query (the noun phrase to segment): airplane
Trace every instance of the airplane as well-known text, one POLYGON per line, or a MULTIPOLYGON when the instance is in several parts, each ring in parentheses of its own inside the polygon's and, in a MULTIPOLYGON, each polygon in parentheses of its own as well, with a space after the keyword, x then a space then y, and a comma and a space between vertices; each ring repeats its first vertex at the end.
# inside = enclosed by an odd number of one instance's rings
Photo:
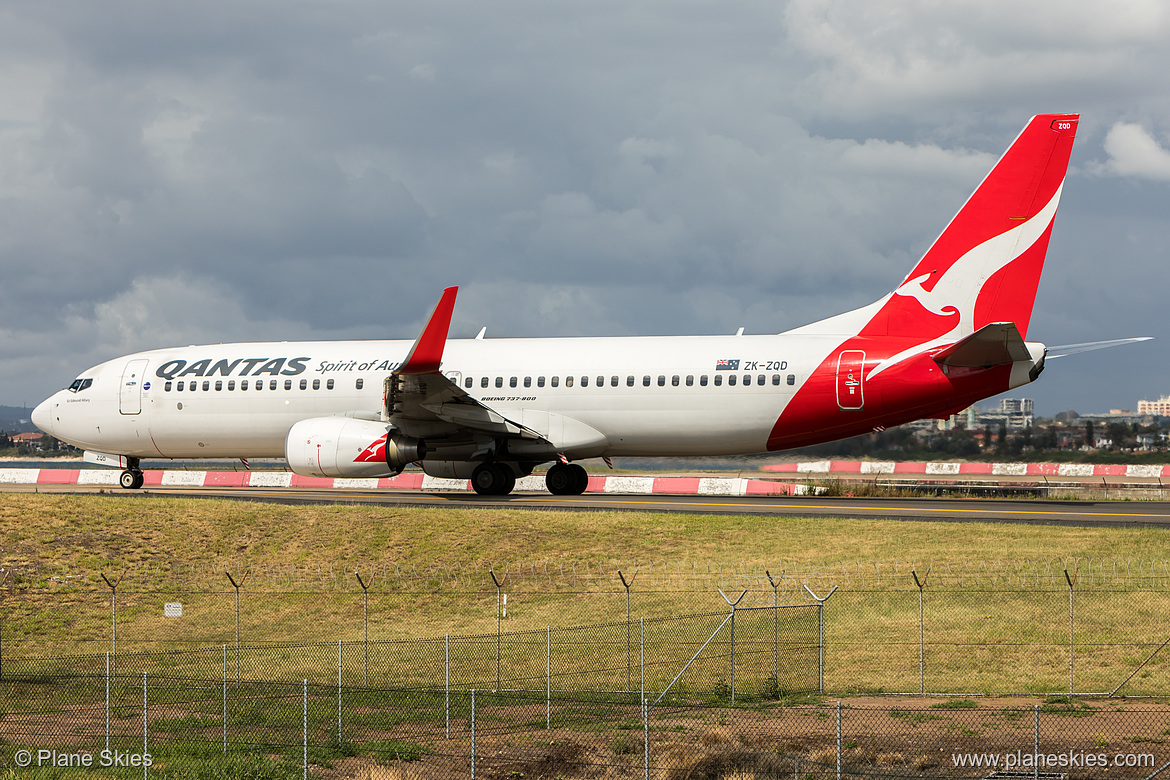
MULTIPOLYGON (((40 430, 85 450, 85 461, 123 468, 119 484, 131 490, 143 486, 142 458, 282 458, 299 475, 337 478, 394 476, 413 463, 432 476, 469 480, 480 495, 507 495, 522 476, 549 462, 544 484, 552 494, 581 494, 589 483, 582 459, 624 456, 713 456, 771 452, 836 440, 930 417, 944 418, 978 401, 1034 381, 1045 367, 1046 346, 1026 341, 1034 300, 1078 124, 1078 114, 1035 115, 916 266, 894 290, 868 306, 774 335, 569 338, 448 339, 457 287, 446 288, 416 340, 224 344, 144 351, 99 364, 37 406, 31 417, 40 430)), ((1069 346, 1084 350, 1133 340, 1069 346)))

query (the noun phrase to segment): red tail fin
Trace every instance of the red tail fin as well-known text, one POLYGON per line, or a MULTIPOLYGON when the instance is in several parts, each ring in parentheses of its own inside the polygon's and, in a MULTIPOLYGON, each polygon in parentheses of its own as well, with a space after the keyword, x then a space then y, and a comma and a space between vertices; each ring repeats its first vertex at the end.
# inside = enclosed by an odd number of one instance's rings
POLYGON ((1025 337, 1079 118, 1077 114, 1051 114, 1035 116, 909 275, 860 334, 916 337, 923 342, 942 337, 961 338, 992 322, 1012 322, 1025 337))

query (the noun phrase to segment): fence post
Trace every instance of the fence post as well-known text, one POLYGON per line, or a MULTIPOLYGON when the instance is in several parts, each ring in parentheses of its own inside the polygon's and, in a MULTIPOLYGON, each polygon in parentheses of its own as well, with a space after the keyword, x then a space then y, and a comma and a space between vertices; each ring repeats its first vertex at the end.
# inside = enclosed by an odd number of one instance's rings
POLYGON ((110 655, 107 651, 106 656, 105 691, 105 749, 109 751, 110 733, 110 655))
POLYGON ((1034 780, 1038 780, 1039 776, 1039 763, 1038 759, 1039 753, 1039 720, 1040 704, 1034 704, 1034 747, 1033 756, 1034 780))
POLYGON ((644 617, 640 617, 640 698, 645 699, 645 638, 644 617))
POLYGON ((476 772, 476 704, 475 689, 471 689, 471 779, 475 780, 476 772))
POLYGON ((923 594, 925 586, 931 572, 931 566, 920 582, 915 569, 911 572, 915 583, 919 591, 920 647, 920 695, 924 695, 924 623, 923 600, 923 594))
POLYGON ((126 569, 125 567, 115 583, 111 583, 103 571, 100 576, 111 590, 111 650, 114 673, 116 676, 117 640, 117 636, 116 627, 117 623, 116 616, 116 589, 126 574, 126 569))
POLYGON ((303 682, 303 695, 302 702, 303 706, 302 713, 303 741, 303 779, 307 780, 308 776, 307 765, 307 744, 308 740, 307 735, 307 678, 303 682))
POLYGON ((818 687, 820 693, 824 694, 824 604, 835 592, 839 588, 835 585, 828 594, 823 598, 818 597, 805 583, 803 586, 808 593, 818 602, 818 646, 819 650, 818 671, 819 682, 818 687))
POLYGON ((342 745, 342 659, 343 655, 342 640, 338 640, 338 686, 337 690, 338 696, 337 740, 339 750, 342 745))
POLYGON ((237 688, 240 681, 240 612, 240 588, 246 582, 250 569, 244 572, 244 575, 238 584, 230 572, 224 571, 227 577, 235 590, 235 649, 236 657, 235 662, 236 682, 237 688))
POLYGON ((1074 564, 1074 572, 1071 578, 1066 568, 1064 572, 1069 589, 1069 687, 1070 705, 1074 689, 1074 606, 1073 595, 1074 585, 1076 578, 1076 568, 1074 564))
POLYGON ((780 573, 781 580, 774 580, 769 570, 766 570, 766 575, 774 592, 774 608, 773 612, 774 618, 773 644, 774 648, 774 665, 773 676, 776 682, 777 692, 779 689, 778 666, 778 586, 782 583, 783 569, 780 573))
POLYGON ((446 738, 450 740, 450 672, 449 649, 449 644, 450 634, 445 634, 444 656, 445 678, 445 718, 446 738))
MULTIPOLYGON (((489 571, 497 590, 497 621, 496 644, 496 683, 495 690, 500 691, 500 666, 501 662, 500 657, 501 652, 500 647, 502 608, 502 582, 497 577, 493 569, 489 571)), ((507 572, 503 578, 507 579, 507 572)))
MULTIPOLYGON (((148 691, 147 672, 143 671, 143 756, 148 755, 148 691)), ((144 762, 144 778, 148 777, 149 764, 144 762)))
POLYGON ((222 682, 222 716, 223 738, 223 754, 226 755, 227 741, 227 644, 222 646, 223 659, 222 664, 222 671, 223 675, 222 682))
POLYGON ((733 602, 725 595, 721 589, 717 590, 731 608, 731 702, 734 706, 736 694, 736 650, 735 619, 736 607, 748 591, 744 590, 738 598, 733 602))
POLYGON ((546 631, 546 729, 551 730, 551 625, 548 625, 546 631))
MULTIPOLYGON (((0 609, 0 680, 3 680, 2 668, 3 624, 4 612, 0 609)), ((0 597, 4 592, 5 587, 11 572, 7 569, 0 569, 0 572, 3 572, 3 577, 0 577, 0 597)))
POLYGON ((650 774, 649 732, 649 710, 647 698, 642 698, 642 707, 644 723, 644 776, 645 780, 649 780, 650 774))
POLYGON ((638 574, 637 568, 628 583, 622 571, 618 570, 619 577, 626 591, 626 629, 627 651, 627 683, 626 692, 629 692, 632 686, 631 633, 631 626, 630 622, 631 618, 630 603, 630 589, 638 574))
POLYGON ((836 703, 836 779, 840 780, 842 773, 842 740, 841 717, 841 703, 839 699, 836 703))
POLYGON ((355 570, 355 576, 363 590, 364 597, 363 610, 363 636, 364 654, 363 677, 363 686, 368 688, 368 590, 373 581, 373 575, 369 583, 364 582, 361 577, 359 572, 355 570))

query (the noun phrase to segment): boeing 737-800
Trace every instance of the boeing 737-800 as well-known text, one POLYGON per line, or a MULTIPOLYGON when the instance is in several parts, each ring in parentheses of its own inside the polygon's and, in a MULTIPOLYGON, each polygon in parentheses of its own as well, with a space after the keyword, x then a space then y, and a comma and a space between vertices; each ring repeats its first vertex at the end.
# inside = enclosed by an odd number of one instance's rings
POLYGON ((86 451, 87 461, 121 466, 123 487, 142 487, 141 458, 284 458, 296 474, 323 477, 390 477, 415 462, 429 475, 468 479, 480 494, 506 494, 538 465, 552 462, 545 483, 553 494, 581 493, 588 483, 580 459, 616 456, 732 455, 775 451, 843 438, 928 417, 942 417, 1036 379, 1044 367, 1046 346, 1026 341, 1033 304, 1078 123, 1075 113, 1035 116, 912 271, 893 291, 868 306, 776 335, 744 336, 490 339, 447 340, 457 288, 446 289, 417 340, 232 344, 151 350, 95 365, 33 411, 37 427, 86 451))

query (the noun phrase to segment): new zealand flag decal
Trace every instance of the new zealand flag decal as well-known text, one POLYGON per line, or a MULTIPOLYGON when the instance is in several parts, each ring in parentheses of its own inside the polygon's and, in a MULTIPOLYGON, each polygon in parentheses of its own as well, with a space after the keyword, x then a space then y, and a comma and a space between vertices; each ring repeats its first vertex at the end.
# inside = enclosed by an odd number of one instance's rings
POLYGON ((730 359, 728 360, 719 360, 717 361, 715 370, 729 370, 734 371, 739 370, 740 360, 738 359, 730 359))

